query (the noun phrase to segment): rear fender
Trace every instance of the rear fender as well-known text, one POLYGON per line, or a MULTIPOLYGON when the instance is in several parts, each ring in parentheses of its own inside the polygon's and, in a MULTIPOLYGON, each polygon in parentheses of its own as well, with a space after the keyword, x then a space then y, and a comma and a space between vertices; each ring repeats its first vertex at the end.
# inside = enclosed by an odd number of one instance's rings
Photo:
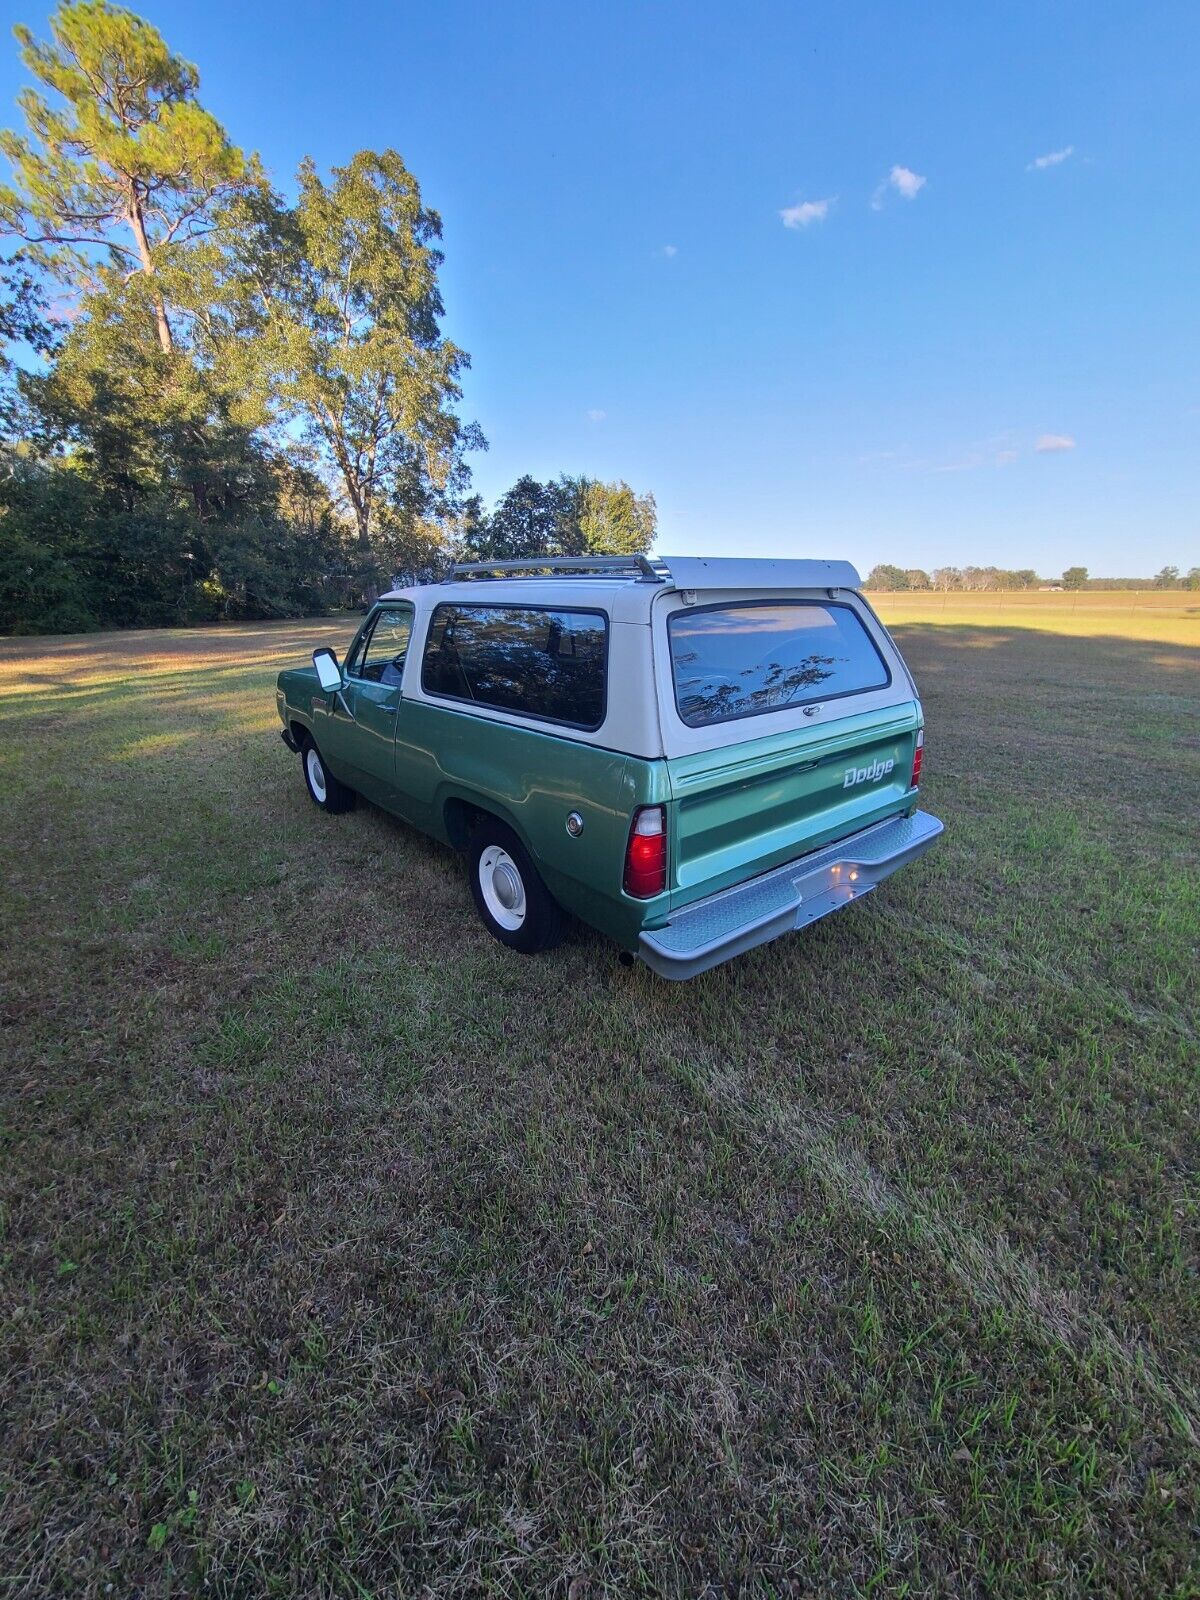
POLYGON ((513 812, 493 796, 486 796, 458 786, 446 784, 438 789, 433 812, 434 832, 444 842, 459 850, 466 848, 478 818, 486 816, 500 821, 513 832, 534 860, 538 860, 538 854, 513 812))

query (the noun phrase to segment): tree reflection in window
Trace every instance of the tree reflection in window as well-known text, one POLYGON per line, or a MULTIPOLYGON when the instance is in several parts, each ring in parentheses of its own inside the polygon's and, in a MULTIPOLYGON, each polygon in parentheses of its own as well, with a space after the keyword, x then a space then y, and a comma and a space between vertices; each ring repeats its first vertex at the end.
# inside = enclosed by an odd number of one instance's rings
POLYGON ((884 686, 889 682, 888 670, 858 616, 848 606, 810 602, 780 602, 677 611, 668 620, 677 707, 682 721, 696 727, 884 686))
POLYGON ((607 625, 603 615, 513 606, 472 606, 443 604, 435 608, 423 663, 422 683, 427 692, 592 730, 604 719, 607 625))

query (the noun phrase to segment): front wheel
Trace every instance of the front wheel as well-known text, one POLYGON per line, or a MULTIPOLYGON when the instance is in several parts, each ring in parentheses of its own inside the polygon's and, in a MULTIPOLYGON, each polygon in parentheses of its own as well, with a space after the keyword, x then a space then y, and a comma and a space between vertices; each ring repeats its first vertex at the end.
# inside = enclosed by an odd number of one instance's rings
POLYGON ((532 954, 554 947, 563 937, 563 913, 545 886, 526 850, 509 828, 489 818, 477 825, 468 845, 468 858, 472 895, 481 920, 496 939, 522 954, 532 954))
POLYGON ((305 781, 310 797, 317 806, 332 815, 353 809, 356 797, 354 791, 342 783, 327 769, 316 745, 310 738, 305 741, 301 751, 301 760, 305 781))

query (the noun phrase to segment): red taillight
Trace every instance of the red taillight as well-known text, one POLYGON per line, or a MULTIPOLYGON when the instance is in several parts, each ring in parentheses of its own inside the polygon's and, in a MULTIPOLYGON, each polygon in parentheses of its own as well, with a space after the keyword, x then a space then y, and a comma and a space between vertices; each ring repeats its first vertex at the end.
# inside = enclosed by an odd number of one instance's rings
POLYGON ((910 783, 910 787, 914 788, 919 785, 922 767, 924 740, 923 730, 919 730, 917 734, 910 783))
POLYGON ((627 847, 624 876, 624 887, 627 894, 640 898, 648 898, 662 893, 666 889, 667 869, 667 840, 665 814, 663 806, 641 807, 634 815, 627 847))

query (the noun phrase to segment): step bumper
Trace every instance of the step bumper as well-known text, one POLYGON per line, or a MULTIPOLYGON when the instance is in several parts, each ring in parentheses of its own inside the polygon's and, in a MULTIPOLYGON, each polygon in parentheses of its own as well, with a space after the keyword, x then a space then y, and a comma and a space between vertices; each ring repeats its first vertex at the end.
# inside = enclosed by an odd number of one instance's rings
POLYGON ((925 853, 944 830, 941 820, 918 810, 911 815, 886 820, 752 879, 682 908, 665 926, 640 934, 638 956, 660 976, 674 980, 689 978, 748 950, 805 926, 861 898, 897 869, 925 853))

